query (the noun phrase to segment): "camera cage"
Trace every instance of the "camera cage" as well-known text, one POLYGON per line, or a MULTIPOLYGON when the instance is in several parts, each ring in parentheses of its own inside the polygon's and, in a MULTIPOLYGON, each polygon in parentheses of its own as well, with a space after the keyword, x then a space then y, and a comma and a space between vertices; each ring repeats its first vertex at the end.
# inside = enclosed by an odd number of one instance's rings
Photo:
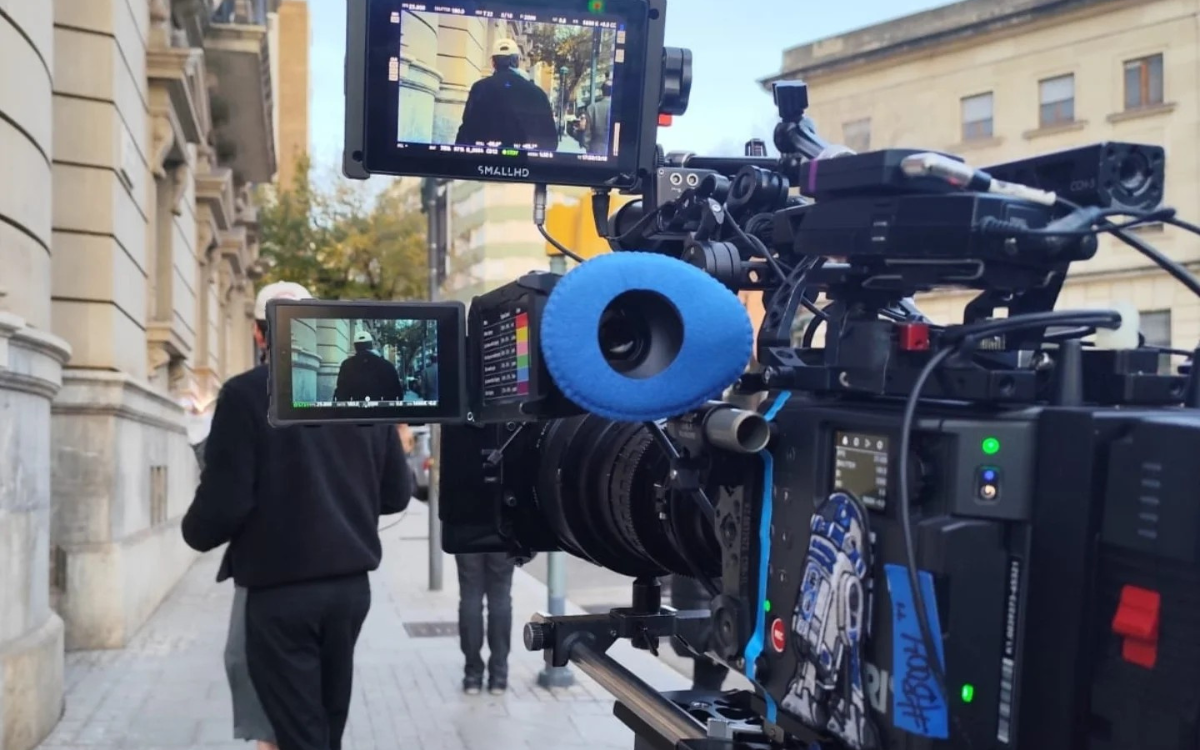
MULTIPOLYGON (((773 137, 781 157, 708 157, 685 153, 664 155, 654 143, 659 114, 683 114, 690 86, 690 52, 663 47, 666 0, 649 0, 654 32, 647 37, 646 60, 663 59, 643 88, 636 168, 600 181, 545 173, 486 174, 483 180, 589 185, 596 228, 615 250, 648 250, 678 257, 709 272, 733 290, 762 290, 766 315, 758 337, 758 367, 734 385, 739 394, 798 390, 835 404, 848 397, 859 403, 895 404, 898 397, 955 400, 997 408, 1129 406, 1152 410, 1170 406, 1200 407, 1200 373, 1190 364, 1181 375, 1157 373, 1158 350, 1144 347, 1120 352, 1085 348, 1072 336, 1052 342, 1049 368, 1030 367, 1016 353, 1044 346, 1053 322, 1093 329, 1120 326, 1119 315, 1055 318, 1053 311, 1069 266, 1096 253, 1095 232, 1108 231, 1136 247, 1139 241, 1123 230, 1141 221, 1174 216, 1161 210, 1164 156, 1161 148, 1109 142, 973 171, 954 155, 896 149, 859 155, 822 139, 806 113, 809 92, 802 82, 782 82, 774 88, 780 120, 773 137), (948 285, 978 290, 961 325, 938 327, 923 317, 912 300, 915 294, 948 285), (863 201, 886 206, 900 231, 864 248, 855 235, 871 235, 863 201), (828 326, 825 347, 812 347, 811 328, 796 347, 790 329, 802 308, 828 326), (1131 158, 1144 165, 1144 185, 1125 192, 1110 178, 1131 158), (955 217, 924 232, 904 224, 906 213, 918 210, 955 217), (1014 319, 1041 317, 1045 322, 1029 330, 987 325, 1001 307, 1014 319), (612 189, 643 196, 610 217, 608 195, 612 189), (1142 217, 1116 228, 1105 221, 1106 211, 1142 217), (926 380, 927 371, 941 367, 954 376, 926 380), (930 249, 931 231, 948 251, 930 249), (938 359, 940 347, 955 347, 955 355, 938 359), (830 304, 814 307, 822 292, 830 304)), ((658 581, 642 576, 633 583, 632 605, 603 615, 535 616, 525 629, 525 647, 544 652, 548 666, 578 665, 617 697, 616 713, 648 747, 743 750, 830 739, 789 722, 785 732, 755 694, 658 693, 604 653, 618 638, 653 652, 664 637, 699 644, 714 614, 709 611, 682 612, 663 606, 658 581)), ((645 429, 670 462, 662 493, 692 499, 710 518, 717 500, 709 473, 712 454, 752 455, 757 452, 728 429, 730 414, 768 432, 765 415, 720 404, 645 429)), ((370 176, 363 166, 366 101, 364 97, 366 0, 350 1, 345 173, 360 180, 370 176)), ((543 420, 578 413, 549 383, 529 404, 475 412, 468 423, 543 420)), ((512 422, 505 442, 478 455, 487 484, 498 492, 504 483, 503 454, 524 428, 512 422)), ((553 279, 528 277, 516 285, 548 295, 553 279)), ((725 663, 752 676, 755 670, 736 654, 719 653, 725 663)), ((453 169, 422 169, 420 176, 465 177, 453 169)), ((727 597, 716 598, 714 610, 737 611, 727 597)))

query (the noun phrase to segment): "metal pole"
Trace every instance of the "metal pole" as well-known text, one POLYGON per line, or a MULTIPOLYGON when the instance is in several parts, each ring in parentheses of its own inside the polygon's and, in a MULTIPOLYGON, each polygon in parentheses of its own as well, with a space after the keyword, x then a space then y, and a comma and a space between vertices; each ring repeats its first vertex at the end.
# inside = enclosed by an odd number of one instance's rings
POLYGON ((683 740, 698 740, 706 738, 707 731, 686 712, 663 696, 611 657, 592 648, 583 638, 570 648, 570 660, 644 722, 653 731, 670 742, 673 747, 683 740))
MULTIPOLYGON (((436 424, 430 427, 430 453, 432 458, 430 470, 428 502, 429 519, 428 523, 429 591, 440 591, 443 587, 443 552, 441 546, 441 528, 439 514, 440 456, 440 430, 436 424)), ((423 189, 427 219, 429 294, 430 301, 437 301, 439 297, 439 271, 437 199, 437 180, 427 179, 423 189)))
POLYGON ((601 43, 600 29, 597 28, 593 30, 593 46, 590 73, 590 88, 589 103, 594 104, 596 100, 596 83, 597 65, 601 43))
MULTIPOLYGON (((566 553, 560 551, 548 553, 547 567, 548 571, 548 613, 553 616, 565 615, 566 589, 566 553)), ((547 667, 538 674, 538 685, 544 688, 559 687, 568 687, 574 684, 574 676, 568 667, 547 667)), ((566 258, 561 255, 552 255, 550 259, 550 269, 552 273, 564 274, 566 270, 566 258)))

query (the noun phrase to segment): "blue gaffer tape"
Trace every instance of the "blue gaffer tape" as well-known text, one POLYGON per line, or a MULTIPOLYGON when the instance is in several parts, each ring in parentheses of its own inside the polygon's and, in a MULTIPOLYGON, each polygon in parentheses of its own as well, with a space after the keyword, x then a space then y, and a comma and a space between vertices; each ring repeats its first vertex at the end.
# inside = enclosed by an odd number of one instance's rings
MULTIPOLYGON (((948 739, 948 700, 939 688, 922 635, 907 567, 888 563, 885 568, 890 599, 893 640, 893 659, 892 722, 895 727, 914 735, 936 739, 948 739)), ((937 654, 938 663, 944 666, 941 629, 937 611, 933 578, 928 572, 920 571, 918 577, 926 612, 937 654)))
MULTIPOLYGON (((744 673, 751 682, 758 684, 755 677, 757 660, 764 650, 766 630, 766 613, 764 608, 768 578, 768 569, 771 547, 770 533, 773 511, 773 457, 769 450, 763 449, 760 453, 763 463, 762 496, 759 533, 758 598, 754 631, 744 650, 744 673)), ((781 392, 764 416, 767 421, 772 421, 792 395, 789 391, 781 392)), ((776 722, 777 705, 768 692, 759 685, 766 707, 766 720, 771 723, 776 722)))

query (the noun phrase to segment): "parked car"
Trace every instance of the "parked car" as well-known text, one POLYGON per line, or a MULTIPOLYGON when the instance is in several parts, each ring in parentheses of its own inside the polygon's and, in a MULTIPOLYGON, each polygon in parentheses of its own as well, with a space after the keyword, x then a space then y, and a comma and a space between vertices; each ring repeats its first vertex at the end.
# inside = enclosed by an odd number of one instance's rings
POLYGON ((416 478, 415 497, 423 501, 428 499, 432 459, 431 450, 431 435, 429 426, 418 426, 409 428, 414 440, 414 447, 408 456, 410 466, 416 478))

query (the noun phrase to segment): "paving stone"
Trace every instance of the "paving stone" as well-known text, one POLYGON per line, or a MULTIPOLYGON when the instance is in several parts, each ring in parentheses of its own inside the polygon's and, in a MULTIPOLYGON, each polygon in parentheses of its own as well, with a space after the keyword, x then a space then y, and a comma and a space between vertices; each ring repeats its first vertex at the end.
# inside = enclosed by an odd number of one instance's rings
MULTIPOLYGON (((427 591, 426 507, 416 502, 402 521, 384 530, 384 563, 371 577, 373 603, 358 644, 352 701, 343 750, 545 750, 548 746, 561 750, 632 750, 633 734, 612 715, 612 697, 577 669, 573 687, 546 691, 535 684, 544 663, 541 654, 524 651, 521 632, 530 615, 546 607, 546 588, 523 570, 515 572, 513 588, 514 626, 509 691, 503 696, 464 696, 460 689, 462 662, 457 636, 414 638, 405 633, 404 623, 455 621, 458 597, 453 557, 444 557, 444 590, 427 591)), ((116 651, 69 653, 66 662, 66 708, 62 721, 38 750, 245 750, 252 746, 232 739, 232 708, 224 674, 223 652, 233 591, 231 583, 215 584, 219 551, 200 558, 127 647, 116 651)), ((686 687, 687 679, 652 656, 619 643, 609 652, 654 688, 668 690, 686 687)), ((568 604, 570 614, 584 610, 568 604)))

